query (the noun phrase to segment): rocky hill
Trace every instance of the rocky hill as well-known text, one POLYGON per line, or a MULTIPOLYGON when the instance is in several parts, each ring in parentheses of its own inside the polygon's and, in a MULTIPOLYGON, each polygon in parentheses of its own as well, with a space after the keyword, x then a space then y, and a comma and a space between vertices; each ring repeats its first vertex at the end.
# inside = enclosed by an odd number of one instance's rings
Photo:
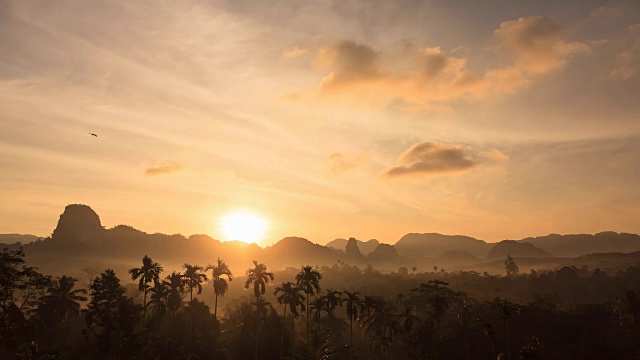
MULTIPOLYGON (((367 241, 363 241, 355 239, 357 242, 358 247, 361 254, 366 255, 374 251, 379 244, 379 240, 373 239, 367 241)), ((341 238, 333 240, 326 244, 327 247, 329 247, 344 251, 349 240, 341 238)))

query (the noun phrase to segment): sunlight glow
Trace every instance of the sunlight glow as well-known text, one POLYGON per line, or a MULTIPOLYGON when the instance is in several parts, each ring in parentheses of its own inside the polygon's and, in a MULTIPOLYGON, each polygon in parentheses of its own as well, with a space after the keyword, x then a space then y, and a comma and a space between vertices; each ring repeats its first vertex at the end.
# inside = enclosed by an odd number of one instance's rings
POLYGON ((240 211, 222 217, 220 221, 222 232, 226 240, 237 240, 249 243, 255 243, 263 239, 268 224, 265 219, 253 213, 246 211, 240 211))

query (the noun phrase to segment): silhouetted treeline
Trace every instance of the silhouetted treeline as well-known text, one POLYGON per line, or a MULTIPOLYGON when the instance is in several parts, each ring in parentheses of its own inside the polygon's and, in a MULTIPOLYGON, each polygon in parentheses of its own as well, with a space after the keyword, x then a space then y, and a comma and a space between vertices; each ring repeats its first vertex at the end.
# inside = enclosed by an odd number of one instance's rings
POLYGON ((26 263, 22 250, 4 250, 0 254, 0 359, 638 359, 640 355, 640 265, 619 269, 566 268, 520 274, 514 259, 509 256, 505 262, 505 276, 465 272, 450 273, 437 267, 426 272, 402 267, 392 274, 382 274, 370 266, 363 269, 342 263, 329 267, 304 266, 274 273, 263 263, 255 261, 237 277, 221 258, 211 265, 184 264, 181 271, 165 272, 163 266, 147 256, 121 280, 111 268, 92 275, 86 290, 71 275, 54 278, 44 275, 26 263), (222 310, 217 307, 219 298, 229 297, 232 287, 243 288, 246 293, 228 300, 222 310), (203 302, 203 288, 211 287, 213 309, 203 302), (129 290, 122 283, 137 283, 129 290))

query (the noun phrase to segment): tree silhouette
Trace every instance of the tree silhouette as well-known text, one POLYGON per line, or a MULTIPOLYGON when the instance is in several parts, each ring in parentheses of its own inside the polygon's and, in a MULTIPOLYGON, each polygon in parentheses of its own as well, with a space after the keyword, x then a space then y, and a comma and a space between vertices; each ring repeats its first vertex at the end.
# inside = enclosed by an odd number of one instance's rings
MULTIPOLYGON (((491 355, 492 357, 496 357, 495 343, 495 338, 496 334, 494 329, 492 325, 486 322, 485 321, 482 325, 482 330, 483 334, 489 338, 491 346, 491 351, 492 351, 491 355)), ((481 319, 477 319, 480 320, 481 322, 481 319)))
POLYGON ((202 290, 202 284, 208 280, 207 276, 202 266, 192 265, 186 263, 182 266, 185 271, 183 275, 182 275, 185 281, 185 285, 189 288, 190 292, 190 302, 193 302, 193 288, 197 289, 197 295, 201 294, 202 290))
POLYGON ((415 308, 410 305, 406 305, 398 315, 402 330, 407 333, 411 331, 415 322, 419 322, 419 318, 415 314, 415 308))
POLYGON ((503 321, 505 329, 507 348, 508 358, 512 360, 512 355, 510 334, 509 319, 514 315, 520 313, 520 308, 516 305, 504 299, 498 297, 494 299, 493 303, 498 309, 498 315, 503 321))
POLYGON ((281 286, 276 287, 274 293, 277 297, 277 302, 284 305, 283 320, 283 324, 281 341, 280 360, 283 356, 284 340, 284 332, 286 321, 287 306, 289 306, 291 312, 295 317, 299 316, 298 309, 299 307, 301 311, 305 311, 305 307, 304 303, 305 297, 301 293, 303 290, 291 282, 283 282, 281 286))
POLYGON ((458 295, 448 288, 448 283, 438 280, 429 280, 426 284, 423 283, 417 288, 412 289, 412 295, 418 304, 423 304, 428 306, 430 315, 437 321, 439 322, 450 306, 451 301, 458 295))
MULTIPOLYGON (((272 304, 264 299, 265 298, 260 295, 256 297, 256 301, 251 304, 256 307, 256 312, 257 316, 256 321, 256 336, 255 351, 254 355, 256 360, 258 359, 258 351, 259 337, 260 321, 261 319, 265 320, 269 309, 272 309, 272 304)), ((266 265, 265 268, 266 271, 266 265)), ((264 264, 259 264, 262 265, 264 264)))
POLYGON ((212 275, 213 285, 215 296, 214 312, 214 316, 217 318, 218 296, 223 296, 227 291, 229 287, 227 281, 233 281, 233 276, 227 264, 219 258, 217 260, 217 265, 208 265, 205 270, 212 270, 212 275), (226 275, 227 279, 224 278, 226 275))
POLYGON ((126 291, 112 269, 107 269, 98 276, 91 285, 91 301, 87 306, 85 319, 88 333, 92 334, 95 339, 98 350, 106 358, 131 358, 137 349, 136 343, 138 338, 135 334, 135 326, 141 309, 139 305, 134 304, 133 300, 125 295, 126 291))
POLYGON ((317 327, 317 332, 318 340, 320 339, 321 333, 321 312, 323 311, 327 311, 326 302, 326 298, 323 296, 319 296, 314 299, 310 304, 310 308, 315 311, 318 328, 317 327))
POLYGON ((167 309, 167 299, 169 295, 171 290, 169 286, 167 281, 160 281, 155 283, 154 282, 154 286, 149 288, 149 296, 150 300, 147 304, 147 307, 152 307, 155 314, 164 314, 167 309))
POLYGON ((365 316, 361 318, 361 325, 368 336, 370 347, 376 352, 383 354, 388 354, 389 345, 393 342, 395 334, 400 330, 399 317, 395 314, 393 305, 380 297, 376 298, 370 297, 366 297, 364 302, 369 309, 365 316))
POLYGON ((320 291, 319 281, 322 279, 322 274, 311 266, 307 265, 302 267, 300 272, 296 276, 296 282, 299 287, 303 289, 306 294, 306 305, 307 310, 306 319, 306 335, 307 345, 309 342, 309 314, 310 310, 309 303, 309 296, 312 294, 318 294, 320 291))
POLYGON ((87 301, 87 297, 82 295, 88 294, 86 289, 74 289, 77 279, 65 275, 56 280, 53 280, 48 288, 46 293, 40 301, 37 312, 42 316, 52 316, 57 322, 64 322, 67 318, 69 314, 79 314, 80 310, 80 302, 87 301))
POLYGON ((343 303, 346 307, 346 314, 350 321, 350 341, 353 345, 353 322, 358 316, 358 310, 361 306, 361 302, 360 293, 356 291, 355 292, 345 291, 342 293, 344 294, 343 303))
POLYGON ((626 289, 624 297, 617 298, 615 304, 614 312, 618 317, 620 321, 621 326, 628 324, 634 329, 637 325, 637 319, 640 312, 640 299, 635 291, 631 289, 626 289))
POLYGON ((254 260, 253 263, 254 267, 247 270, 246 275, 247 278, 244 285, 247 289, 253 284, 254 293, 256 300, 255 304, 257 313, 256 334, 256 346, 255 359, 257 360, 258 354, 258 340, 260 317, 261 311, 265 311, 264 317, 266 314, 266 310, 264 310, 265 303, 271 305, 260 296, 265 294, 266 288, 266 284, 270 281, 274 280, 275 277, 273 273, 267 271, 267 266, 254 260))
POLYGON ((175 321, 175 313, 182 303, 182 298, 184 291, 185 284, 184 280, 183 275, 178 272, 173 272, 167 276, 165 283, 168 288, 168 294, 166 298, 166 303, 168 307, 172 314, 172 328, 175 321))
POLYGON ((133 281, 139 279, 138 290, 144 292, 143 299, 143 317, 142 322, 145 323, 147 303, 147 296, 149 288, 149 283, 153 281, 155 283, 159 282, 160 273, 163 271, 163 267, 158 263, 154 262, 149 256, 145 255, 142 260, 142 266, 138 268, 132 268, 128 271, 133 281))
POLYGON ((508 277, 509 276, 514 276, 518 274, 519 272, 518 266, 516 264, 513 258, 512 258, 509 253, 505 261, 505 269, 508 277))
POLYGON ((265 295, 266 285, 270 280, 274 280, 275 277, 273 273, 267 272, 267 268, 265 264, 261 263, 260 264, 254 260, 254 268, 248 269, 246 273, 247 279, 246 279, 244 287, 248 289, 253 284, 255 298, 257 298, 261 295, 265 295))
POLYGON ((342 293, 338 291, 327 290, 325 295, 326 307, 329 316, 333 316, 333 312, 335 308, 342 305, 342 299, 339 297, 343 294, 342 293))
POLYGON ((4 248, 0 255, 0 356, 4 347, 11 346, 11 344, 16 342, 19 331, 28 325, 25 313, 33 310, 38 303, 38 299, 43 295, 50 284, 50 278, 39 273, 36 268, 25 265, 23 249, 11 250, 4 248))

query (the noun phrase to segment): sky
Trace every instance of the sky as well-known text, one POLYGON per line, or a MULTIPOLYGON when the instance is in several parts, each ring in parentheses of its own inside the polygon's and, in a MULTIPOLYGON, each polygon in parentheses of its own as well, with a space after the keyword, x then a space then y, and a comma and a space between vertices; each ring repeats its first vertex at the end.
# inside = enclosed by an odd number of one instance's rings
POLYGON ((318 1, 276 0, 265 2, 242 0, 64 0, 58 1, 0 0, 0 233, 50 234, 66 204, 85 203, 98 212, 105 227, 127 224, 147 232, 206 234, 223 239, 218 219, 240 209, 258 214, 269 222, 262 246, 286 236, 299 236, 322 244, 339 237, 374 238, 391 244, 410 231, 464 234, 491 242, 557 233, 593 233, 607 230, 640 233, 640 7, 639 1, 549 0, 458 0, 328 0, 318 1))

